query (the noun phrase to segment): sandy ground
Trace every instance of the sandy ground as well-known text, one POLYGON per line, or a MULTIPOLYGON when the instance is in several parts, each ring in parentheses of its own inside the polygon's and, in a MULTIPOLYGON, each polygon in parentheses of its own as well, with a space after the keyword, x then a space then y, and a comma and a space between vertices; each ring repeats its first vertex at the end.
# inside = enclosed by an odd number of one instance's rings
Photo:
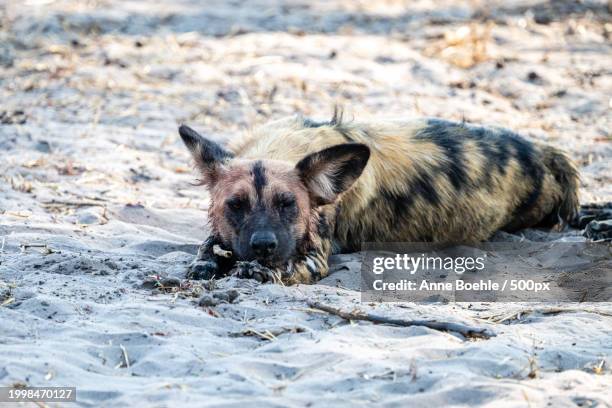
POLYGON ((207 193, 195 186, 187 155, 176 134, 176 125, 184 122, 222 141, 272 118, 298 113, 327 118, 334 104, 344 105, 348 116, 435 116, 501 125, 569 150, 581 168, 583 202, 612 201, 612 44, 612 21, 608 4, 601 1, 505 2, 357 1, 161 1, 149 3, 113 0, 88 1, 4 0, 0 10, 0 385, 77 386, 80 406, 243 406, 246 402, 260 406, 352 406, 376 403, 388 406, 611 406, 612 304, 364 304, 355 288, 359 257, 348 255, 334 257, 334 273, 318 285, 285 287, 228 278, 211 288, 183 280, 185 269, 206 233, 207 193), (420 327, 405 328, 352 322, 307 308, 310 299, 349 311, 355 308, 407 319, 436 319, 486 327, 498 336, 483 341, 420 327), (236 300, 211 306, 197 304, 205 292, 221 298, 232 288, 240 294, 236 300), (169 276, 182 280, 180 290, 151 290, 151 279, 175 283, 169 276))

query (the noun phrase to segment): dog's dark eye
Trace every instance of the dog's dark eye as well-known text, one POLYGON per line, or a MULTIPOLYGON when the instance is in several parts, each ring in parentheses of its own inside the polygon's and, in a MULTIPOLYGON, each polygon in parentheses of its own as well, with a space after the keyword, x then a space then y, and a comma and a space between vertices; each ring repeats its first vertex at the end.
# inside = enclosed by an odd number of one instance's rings
POLYGON ((248 208, 248 202, 245 200, 241 198, 232 198, 226 202, 226 205, 230 210, 235 211, 242 211, 248 208))
POLYGON ((294 207, 296 203, 294 195, 284 194, 280 195, 276 198, 276 202, 279 209, 288 209, 294 207))

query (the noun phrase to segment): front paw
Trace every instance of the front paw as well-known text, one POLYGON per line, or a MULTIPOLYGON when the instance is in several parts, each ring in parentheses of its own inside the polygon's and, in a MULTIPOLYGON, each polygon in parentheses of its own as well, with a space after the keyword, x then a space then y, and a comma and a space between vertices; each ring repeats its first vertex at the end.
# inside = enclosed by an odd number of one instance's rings
POLYGON ((261 283, 271 282, 280 283, 280 276, 273 270, 261 265, 256 261, 238 261, 232 270, 230 275, 245 279, 254 279, 261 283))
POLYGON ((607 242, 612 241, 612 219, 602 220, 603 221, 593 220, 587 225, 583 234, 586 237, 594 241, 603 241, 607 242))
POLYGON ((209 280, 215 278, 219 278, 220 276, 218 264, 214 261, 195 260, 194 262, 189 265, 186 276, 187 279, 200 280, 209 280))

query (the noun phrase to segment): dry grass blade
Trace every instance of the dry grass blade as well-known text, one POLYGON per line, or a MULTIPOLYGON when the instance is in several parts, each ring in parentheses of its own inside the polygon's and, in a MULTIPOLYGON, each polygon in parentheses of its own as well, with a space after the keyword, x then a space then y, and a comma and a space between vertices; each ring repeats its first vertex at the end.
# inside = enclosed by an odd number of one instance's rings
POLYGON ((30 248, 40 248, 41 250, 40 252, 44 255, 48 255, 56 252, 47 245, 48 244, 42 243, 31 243, 29 244, 21 244, 20 248, 23 254, 24 253, 30 248))
POLYGON ((122 358, 123 360, 118 366, 118 368, 130 368, 130 364, 129 357, 127 351, 127 350, 121 343, 119 346, 121 350, 122 354, 122 358))
POLYGON ((543 308, 541 309, 525 309, 507 314, 498 314, 481 317, 481 319, 500 324, 506 322, 515 320, 520 321, 521 317, 532 314, 553 315, 564 313, 577 313, 581 312, 597 314, 603 316, 612 317, 612 313, 604 311, 592 309, 568 308, 543 308))
POLYGON ((231 335, 232 337, 247 336, 255 336, 268 341, 274 341, 278 339, 278 336, 287 333, 302 333, 308 331, 308 329, 303 327, 292 327, 290 328, 283 328, 276 330, 266 330, 262 332, 256 330, 251 328, 248 328, 238 333, 234 333, 231 335))
POLYGON ((277 339, 277 337, 267 330, 266 331, 262 333, 253 329, 248 329, 243 333, 246 335, 255 335, 265 340, 272 341, 278 340, 277 339))
POLYGON ((94 206, 105 207, 107 204, 103 202, 91 200, 76 201, 72 200, 55 200, 55 199, 48 202, 41 203, 42 206, 46 208, 51 208, 67 206, 82 207, 90 206, 94 206))
POLYGON ((6 306, 14 302, 15 300, 15 298, 14 297, 10 297, 6 299, 0 304, 0 307, 6 306))
POLYGON ((491 32, 493 25, 491 22, 485 25, 474 23, 446 32, 443 39, 432 45, 425 50, 425 54, 429 56, 433 56, 441 58, 454 65, 461 68, 470 68, 480 63, 490 59, 491 32))
POLYGON ((597 374, 598 375, 603 375, 604 373, 604 369, 606 362, 606 361, 602 359, 599 363, 593 366, 592 369, 593 373, 597 374))

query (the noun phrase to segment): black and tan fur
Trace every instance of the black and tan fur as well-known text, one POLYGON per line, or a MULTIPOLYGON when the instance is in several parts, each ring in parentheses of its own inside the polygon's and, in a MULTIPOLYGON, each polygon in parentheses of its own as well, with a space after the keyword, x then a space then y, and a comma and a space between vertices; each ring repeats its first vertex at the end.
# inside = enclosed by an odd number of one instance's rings
POLYGON ((553 147, 529 142, 511 131, 435 119, 343 123, 336 115, 331 121, 318 123, 298 117, 271 122, 224 149, 186 127, 181 127, 180 133, 193 155, 211 195, 210 215, 212 234, 202 247, 191 276, 205 278, 225 275, 232 270, 242 276, 265 280, 282 278, 286 283, 312 282, 328 274, 327 259, 332 251, 357 251, 363 242, 414 242, 467 243, 485 240, 499 230, 513 231, 529 227, 550 227, 567 222, 574 216, 578 206, 578 173, 564 153, 553 147), (259 229, 278 229, 284 246, 278 258, 253 263, 254 256, 243 248, 245 237, 259 229), (236 214, 227 204, 237 197, 247 207, 251 230, 245 232, 245 219, 231 221, 236 214), (233 252, 232 258, 222 258, 213 253, 214 244, 233 252), (293 207, 289 216, 282 207, 283 194, 291 197, 293 207))

